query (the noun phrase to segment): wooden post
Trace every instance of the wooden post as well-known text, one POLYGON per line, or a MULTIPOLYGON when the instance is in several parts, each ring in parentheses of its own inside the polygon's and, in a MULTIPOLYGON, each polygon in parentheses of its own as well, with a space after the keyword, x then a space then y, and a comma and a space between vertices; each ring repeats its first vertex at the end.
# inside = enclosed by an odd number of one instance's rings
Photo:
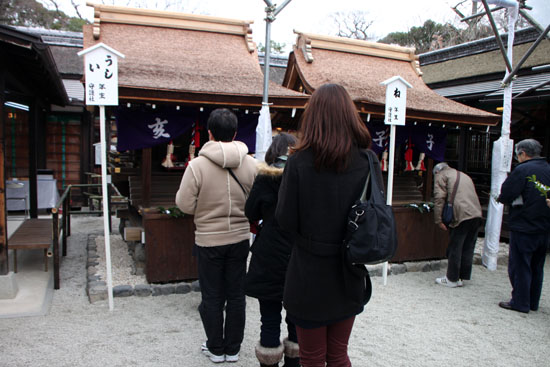
POLYGON ((54 280, 54 289, 60 289, 59 255, 59 223, 58 208, 52 208, 52 240, 53 244, 54 280))
POLYGON ((4 125, 5 123, 4 118, 5 88, 5 73, 0 61, 0 276, 9 274, 7 239, 7 224, 6 211, 5 188, 5 167, 4 163, 5 159, 4 140, 4 125))
POLYGON ((459 150, 459 153, 457 167, 458 170, 463 172, 466 171, 467 167, 467 145, 468 147, 467 141, 469 137, 468 130, 467 132, 466 128, 461 126, 460 129, 459 142, 458 146, 459 150))
POLYGON ((142 206, 147 208, 150 204, 151 194, 151 190, 152 170, 151 172, 152 164, 152 148, 143 148, 142 151, 142 165, 141 169, 142 191, 142 206))
POLYGON ((68 202, 66 215, 67 221, 67 229, 66 227, 67 232, 67 236, 70 236, 71 234, 71 219, 70 215, 71 207, 71 189, 69 189, 66 200, 68 202))
POLYGON ((68 204, 67 197, 64 198, 62 205, 63 210, 62 217, 62 229, 63 233, 62 238, 62 255, 66 257, 67 251, 67 224, 68 208, 68 204))
POLYGON ((29 132, 28 136, 29 142, 29 187, 30 209, 30 218, 37 218, 38 214, 37 182, 37 163, 38 159, 37 140, 37 132, 39 128, 40 110, 40 106, 38 98, 36 96, 30 105, 29 132))
POLYGON ((427 164, 426 171, 424 186, 424 196, 423 200, 425 201, 429 201, 430 200, 432 195, 433 175, 433 170, 434 162, 432 158, 428 158, 427 164))

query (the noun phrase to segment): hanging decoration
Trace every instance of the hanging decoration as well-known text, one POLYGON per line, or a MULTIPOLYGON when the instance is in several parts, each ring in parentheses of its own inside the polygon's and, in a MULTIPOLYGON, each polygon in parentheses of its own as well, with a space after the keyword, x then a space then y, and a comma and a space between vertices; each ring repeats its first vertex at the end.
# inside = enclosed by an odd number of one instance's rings
POLYGON ((167 146, 167 152, 166 156, 162 162, 161 165, 166 168, 170 168, 174 167, 174 163, 172 163, 176 161, 176 158, 174 154, 174 145, 172 139, 167 146))
POLYGON ((422 153, 422 151, 419 155, 418 162, 416 166, 415 165, 415 170, 422 171, 426 171, 426 169, 424 163, 425 153, 422 153))
POLYGON ((200 148, 200 132, 198 124, 194 121, 192 126, 191 133, 191 141, 189 147, 189 156, 185 166, 187 166, 191 160, 195 158, 195 153, 197 148, 200 148))
POLYGON ((406 162, 406 166, 405 171, 413 171, 415 168, 413 164, 413 151, 414 143, 413 145, 410 136, 406 144, 406 148, 404 156, 404 158, 406 162))
POLYGON ((384 151, 383 152, 381 158, 381 169, 383 172, 387 172, 388 170, 388 151, 386 150, 384 151))

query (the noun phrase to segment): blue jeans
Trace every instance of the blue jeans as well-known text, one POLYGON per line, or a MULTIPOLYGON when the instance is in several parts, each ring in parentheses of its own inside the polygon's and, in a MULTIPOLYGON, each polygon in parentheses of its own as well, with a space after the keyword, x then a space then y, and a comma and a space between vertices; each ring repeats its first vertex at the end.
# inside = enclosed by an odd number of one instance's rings
POLYGON ((246 271, 246 262, 249 250, 249 241, 245 240, 234 244, 211 247, 203 247, 197 246, 198 260, 198 270, 202 299, 199 309, 200 314, 207 338, 207 346, 210 352, 216 355, 234 355, 238 353, 244 336, 246 302, 245 298, 244 283, 246 271), (224 320, 224 306, 225 308, 225 323, 224 320))
POLYGON ((530 234, 521 232, 511 231, 510 242, 509 262, 508 267, 509 278, 513 289, 512 292, 511 304, 512 308, 525 312, 531 310, 535 311, 538 310, 542 287, 544 274, 544 266, 549 238, 549 233, 530 234))
MULTIPOLYGON (((259 299, 261 319, 260 344, 265 347, 270 348, 276 348, 281 344, 280 341, 281 328, 280 327, 282 318, 281 314, 282 310, 282 301, 265 300, 259 299)), ((287 324, 288 335, 288 339, 293 342, 298 343, 295 325, 287 317, 285 320, 287 324)))

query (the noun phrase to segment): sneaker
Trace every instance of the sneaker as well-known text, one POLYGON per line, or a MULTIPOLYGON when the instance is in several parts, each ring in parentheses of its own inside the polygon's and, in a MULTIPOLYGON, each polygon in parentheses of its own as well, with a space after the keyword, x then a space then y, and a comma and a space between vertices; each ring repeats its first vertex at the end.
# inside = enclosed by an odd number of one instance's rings
POLYGON ((457 282, 457 287, 463 287, 464 285, 464 283, 462 279, 459 279, 457 282))
POLYGON ((458 286, 457 282, 453 282, 448 280, 446 276, 438 278, 436 278, 435 282, 438 284, 442 285, 447 287, 454 288, 458 286))
POLYGON ((238 353, 234 355, 225 355, 225 361, 231 363, 238 362, 239 358, 239 354, 238 353))
POLYGON ((223 355, 216 355, 210 352, 206 344, 206 342, 204 342, 201 346, 201 350, 203 354, 207 356, 213 363, 221 363, 225 361, 225 356, 223 355))

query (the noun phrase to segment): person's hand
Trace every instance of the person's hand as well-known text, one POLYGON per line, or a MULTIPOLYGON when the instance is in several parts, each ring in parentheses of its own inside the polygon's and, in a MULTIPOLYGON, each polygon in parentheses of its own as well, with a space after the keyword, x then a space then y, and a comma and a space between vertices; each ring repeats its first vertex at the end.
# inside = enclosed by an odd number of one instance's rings
POLYGON ((550 207, 550 199, 546 199, 546 204, 547 202, 548 207, 550 207))
POLYGON ((438 224, 441 229, 445 231, 447 231, 447 226, 445 224, 441 223, 438 224))

